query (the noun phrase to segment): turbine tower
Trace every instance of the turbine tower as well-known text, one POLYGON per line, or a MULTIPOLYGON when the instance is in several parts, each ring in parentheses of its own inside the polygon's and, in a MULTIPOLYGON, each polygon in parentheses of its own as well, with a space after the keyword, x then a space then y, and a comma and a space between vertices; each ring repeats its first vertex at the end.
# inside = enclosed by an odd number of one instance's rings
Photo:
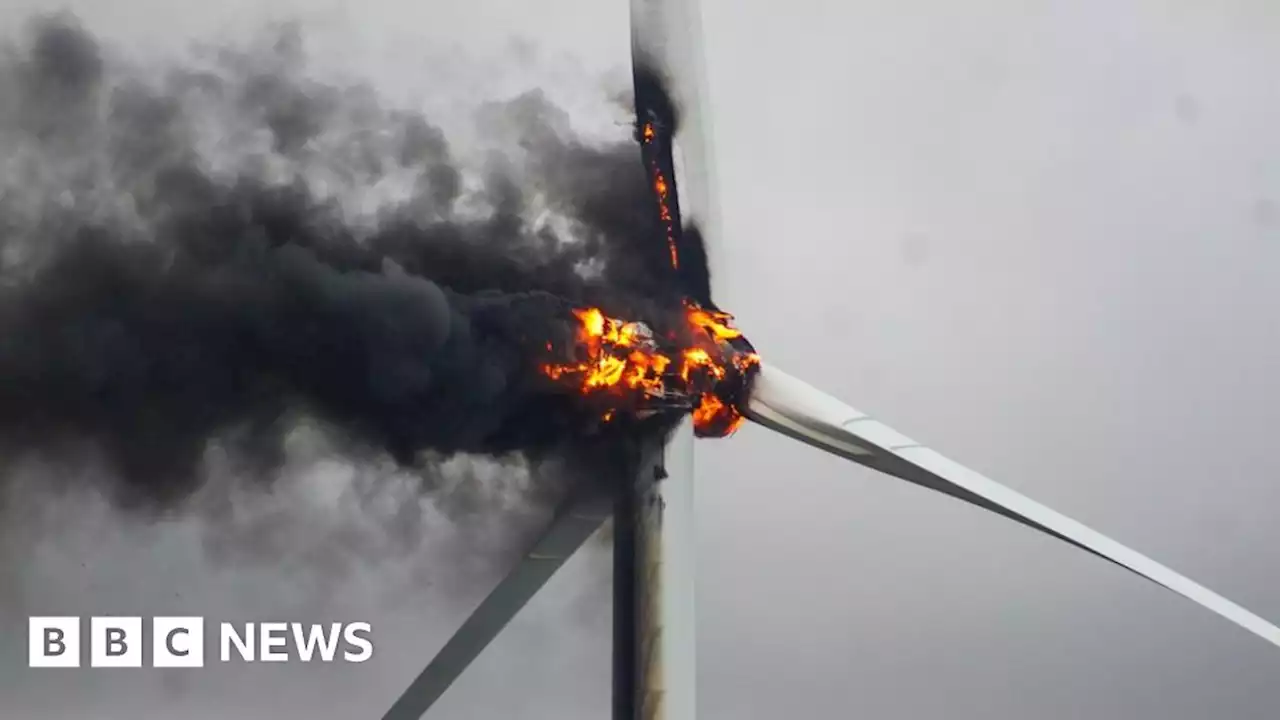
MULTIPOLYGON (((383 720, 418 720, 554 573, 612 514, 615 522, 614 571, 614 720, 694 720, 696 716, 696 635, 694 605, 694 426, 686 417, 664 441, 645 446, 618 465, 616 481, 585 489, 565 502, 546 532, 482 603, 386 714, 383 720)), ((1127 569, 1193 601, 1280 647, 1280 628, 1176 572, 1095 531, 949 459, 775 367, 763 362, 754 367, 734 405, 747 419, 809 445, 899 479, 963 500, 1069 543, 1127 569)), ((715 164, 709 126, 699 0, 630 0, 638 140, 647 169, 656 177, 655 196, 662 209, 674 270, 688 299, 713 310, 717 279, 723 277, 720 227, 715 196, 715 164), (706 273, 693 270, 705 260, 706 273)))

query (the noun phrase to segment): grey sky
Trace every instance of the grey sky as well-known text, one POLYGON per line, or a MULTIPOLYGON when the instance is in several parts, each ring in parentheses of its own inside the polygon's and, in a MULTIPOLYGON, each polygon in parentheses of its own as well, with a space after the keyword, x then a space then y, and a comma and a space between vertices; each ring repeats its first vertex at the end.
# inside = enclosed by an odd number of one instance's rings
MULTIPOLYGON (((1280 620, 1280 481, 1269 433, 1280 424, 1280 327, 1273 322, 1280 237, 1280 88, 1267 80, 1280 59, 1280 16, 1264 2, 976 3, 750 3, 706 2, 709 63, 729 266, 723 299, 767 358, 953 457, 1105 532, 1273 620, 1280 620)), ((1280 653, 1215 616, 1107 564, 1008 522, 748 428, 732 439, 699 446, 701 702, 704 717, 1045 718, 1273 719, 1280 704, 1280 653)), ((339 587, 316 589, 263 563, 209 568, 185 524, 147 531, 121 530, 109 517, 71 508, 79 522, 57 552, 2 549, 25 594, 88 613, 136 607, 263 615, 310 611, 309 596, 329 594, 325 616, 374 618, 379 656, 367 666, 193 675, 78 673, 61 682, 19 670, 0 681, 4 717, 188 717, 376 717, 464 616, 467 604, 434 586, 406 598, 402 563, 355 573, 339 587)), ((403 3, 224 2, 217 10, 183 1, 82 2, 87 25, 143 54, 216 31, 240 36, 270 13, 308 8, 331 67, 446 115, 450 103, 540 83, 591 127, 610 128, 605 89, 625 82, 625 3, 403 3)), ((436 718, 599 718, 608 711, 606 559, 589 555, 572 564, 444 698, 436 718)), ((37 0, 8 0, 1 22, 10 29, 37 0)), ((6 635, 22 638, 22 619, 4 618, 6 635)), ((423 541, 442 554, 457 537, 423 541)))

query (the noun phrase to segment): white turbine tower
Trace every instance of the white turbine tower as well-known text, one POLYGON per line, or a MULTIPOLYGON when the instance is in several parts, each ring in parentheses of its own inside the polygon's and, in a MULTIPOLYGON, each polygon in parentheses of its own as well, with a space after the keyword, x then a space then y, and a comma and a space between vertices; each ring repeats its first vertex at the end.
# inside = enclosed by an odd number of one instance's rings
MULTIPOLYGON (((686 418, 661 447, 649 447, 629 462, 616 497, 590 490, 567 501, 544 536, 475 611, 390 710, 383 720, 417 720, 559 567, 613 512, 617 527, 615 553, 614 720, 693 720, 696 716, 696 629, 694 625, 694 521, 693 427, 686 418)), ((1126 568, 1201 605, 1280 647, 1280 628, 1202 586, 1107 537, 945 457, 765 362, 751 381, 743 410, 748 419, 805 443, 880 472, 965 501, 1065 541, 1126 568)), ((688 294, 709 305, 723 258, 715 198, 714 160, 708 123, 698 0, 630 0, 638 128, 650 122, 657 130, 657 151, 674 164, 675 235, 698 236, 706 255, 711 287, 689 287, 688 294)))

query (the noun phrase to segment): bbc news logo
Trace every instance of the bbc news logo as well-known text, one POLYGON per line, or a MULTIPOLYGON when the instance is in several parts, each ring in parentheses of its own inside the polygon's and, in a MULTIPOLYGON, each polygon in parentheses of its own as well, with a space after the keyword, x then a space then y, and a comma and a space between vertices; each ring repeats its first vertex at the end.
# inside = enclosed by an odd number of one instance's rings
MULTIPOLYGON (((217 662, 365 662, 373 656, 372 629, 368 622, 316 624, 274 622, 222 623, 217 624, 217 662)), ((83 649, 88 646, 89 667, 142 668, 147 639, 144 635, 144 623, 141 617, 89 617, 87 638, 81 637, 82 617, 29 617, 29 667, 80 667, 83 649)), ((150 666, 163 668, 204 667, 206 654, 204 617, 153 617, 149 625, 150 666)))

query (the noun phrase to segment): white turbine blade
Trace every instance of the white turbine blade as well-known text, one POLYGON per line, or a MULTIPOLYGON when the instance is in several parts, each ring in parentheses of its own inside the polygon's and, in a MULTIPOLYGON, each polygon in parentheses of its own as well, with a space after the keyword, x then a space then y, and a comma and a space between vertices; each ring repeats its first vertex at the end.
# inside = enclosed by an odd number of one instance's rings
POLYGON ((946 458, 813 387, 773 367, 764 366, 756 378, 748 402, 747 417, 774 430, 831 453, 916 484, 958 498, 1000 514, 1071 543, 1122 566, 1205 607, 1274 644, 1280 645, 1280 628, 1189 579, 1098 532, 946 458))
POLYGON ((611 498, 603 494, 592 494, 567 501, 560 509, 549 527, 517 565, 482 602, 386 713, 382 720, 418 720, 569 558, 599 529, 612 510, 611 498))
POLYGON ((663 454, 664 479, 651 484, 641 503, 642 534, 651 545, 644 553, 648 587, 640 587, 648 619, 641 627, 643 648, 642 666, 643 716, 668 720, 693 720, 697 715, 697 683, 695 523, 696 489, 694 473, 694 438, 691 420, 685 419, 669 438, 663 454))

